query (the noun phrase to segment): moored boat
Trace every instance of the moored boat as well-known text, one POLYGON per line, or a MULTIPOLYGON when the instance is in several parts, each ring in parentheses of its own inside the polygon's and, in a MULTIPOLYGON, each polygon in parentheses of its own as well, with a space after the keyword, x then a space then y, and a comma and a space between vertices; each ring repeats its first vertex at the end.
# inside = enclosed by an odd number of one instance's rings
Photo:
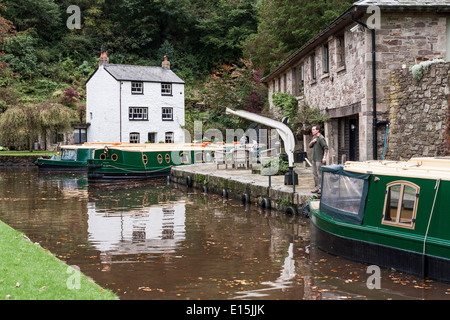
POLYGON ((214 152, 223 149, 224 145, 198 144, 178 144, 165 143, 161 144, 147 144, 134 147, 129 147, 113 146, 95 150, 93 158, 88 160, 88 179, 92 181, 130 179, 142 179, 164 177, 170 174, 170 170, 174 166, 196 163, 212 162, 214 158, 214 152))
POLYGON ((450 180, 450 158, 413 158, 408 161, 382 161, 348 162, 343 165, 323 166, 322 171, 322 191, 321 198, 310 201, 311 230, 313 243, 325 251, 355 261, 372 264, 446 282, 450 282, 450 200, 449 196, 450 180))
POLYGON ((38 158, 35 163, 40 169, 49 170, 68 170, 72 171, 81 170, 87 170, 87 160, 93 158, 94 152, 97 149, 102 149, 106 146, 120 146, 125 147, 132 144, 127 143, 123 143, 87 142, 81 145, 67 145, 61 146, 59 152, 48 159, 42 158, 38 158))
POLYGON ((66 145, 61 147, 60 151, 55 155, 48 159, 38 158, 35 163, 40 169, 51 170, 87 170, 87 159, 91 158, 95 149, 100 146, 86 145, 66 145))

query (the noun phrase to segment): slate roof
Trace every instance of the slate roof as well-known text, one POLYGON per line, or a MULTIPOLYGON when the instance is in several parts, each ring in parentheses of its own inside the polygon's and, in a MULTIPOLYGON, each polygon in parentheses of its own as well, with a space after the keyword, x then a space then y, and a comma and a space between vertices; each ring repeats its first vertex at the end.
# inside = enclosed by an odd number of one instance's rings
POLYGON ((108 64, 104 65, 104 69, 113 76, 116 80, 129 81, 159 82, 178 83, 184 84, 184 81, 177 76, 172 70, 166 68, 153 66, 121 65, 123 64, 108 64))

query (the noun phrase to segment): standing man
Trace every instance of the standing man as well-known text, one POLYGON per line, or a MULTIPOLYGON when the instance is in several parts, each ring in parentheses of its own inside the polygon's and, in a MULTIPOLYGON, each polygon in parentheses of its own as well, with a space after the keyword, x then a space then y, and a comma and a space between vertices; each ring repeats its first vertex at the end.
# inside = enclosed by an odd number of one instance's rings
POLYGON ((315 193, 321 194, 321 168, 323 164, 326 164, 326 160, 328 151, 328 147, 324 136, 320 134, 320 126, 316 125, 312 127, 313 138, 309 145, 310 148, 313 148, 312 161, 313 174, 314 178, 315 186, 315 190, 310 192, 315 193))

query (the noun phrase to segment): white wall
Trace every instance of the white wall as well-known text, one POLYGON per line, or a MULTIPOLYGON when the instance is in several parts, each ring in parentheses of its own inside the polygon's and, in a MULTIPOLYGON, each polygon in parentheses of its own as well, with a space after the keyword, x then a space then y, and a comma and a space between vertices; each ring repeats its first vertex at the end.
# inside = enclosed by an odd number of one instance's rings
POLYGON ((172 84, 172 96, 167 96, 161 95, 161 83, 157 82, 144 82, 143 87, 143 94, 131 94, 131 81, 123 81, 122 88, 122 142, 129 142, 129 134, 132 132, 140 132, 140 143, 144 143, 147 141, 149 132, 157 132, 156 142, 165 141, 165 132, 174 132, 174 138, 176 143, 180 142, 184 142, 184 134, 181 128, 185 124, 184 103, 184 84, 172 84), (133 120, 129 120, 129 107, 148 107, 148 121, 133 120), (173 107, 173 121, 162 121, 162 107, 173 107))
POLYGON ((184 142, 184 132, 181 127, 185 125, 184 94, 184 84, 172 84, 172 96, 161 95, 161 82, 143 82, 143 94, 131 94, 131 81, 117 81, 101 66, 87 83, 87 96, 86 121, 91 124, 88 129, 87 142, 99 141, 104 142, 129 142, 130 132, 140 132, 140 143, 145 143, 148 139, 148 132, 157 132, 156 142, 165 141, 165 132, 174 132, 174 142, 184 142), (148 107, 148 120, 144 121, 134 120, 129 120, 129 107, 148 107), (173 107, 173 121, 162 121, 162 107, 173 107))
POLYGON ((86 101, 86 122, 91 124, 87 131, 87 141, 90 142, 98 141, 103 142, 120 142, 120 109, 119 105, 120 97, 120 84, 106 71, 101 66, 89 80, 86 85, 87 94, 86 101))

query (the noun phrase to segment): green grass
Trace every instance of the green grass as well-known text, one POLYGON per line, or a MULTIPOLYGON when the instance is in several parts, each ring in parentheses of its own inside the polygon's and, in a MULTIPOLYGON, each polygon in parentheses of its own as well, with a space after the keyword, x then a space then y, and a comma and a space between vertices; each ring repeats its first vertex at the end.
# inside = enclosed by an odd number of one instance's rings
POLYGON ((34 152, 26 151, 0 151, 0 157, 1 155, 8 156, 33 156, 48 155, 52 155, 57 153, 57 151, 50 151, 41 150, 37 151, 32 151, 34 152))
POLYGON ((31 242, 21 233, 16 231, 0 221, 0 300, 8 299, 15 300, 118 300, 118 298, 112 291, 102 288, 93 282, 93 280, 75 270, 53 256, 50 252, 31 242))

